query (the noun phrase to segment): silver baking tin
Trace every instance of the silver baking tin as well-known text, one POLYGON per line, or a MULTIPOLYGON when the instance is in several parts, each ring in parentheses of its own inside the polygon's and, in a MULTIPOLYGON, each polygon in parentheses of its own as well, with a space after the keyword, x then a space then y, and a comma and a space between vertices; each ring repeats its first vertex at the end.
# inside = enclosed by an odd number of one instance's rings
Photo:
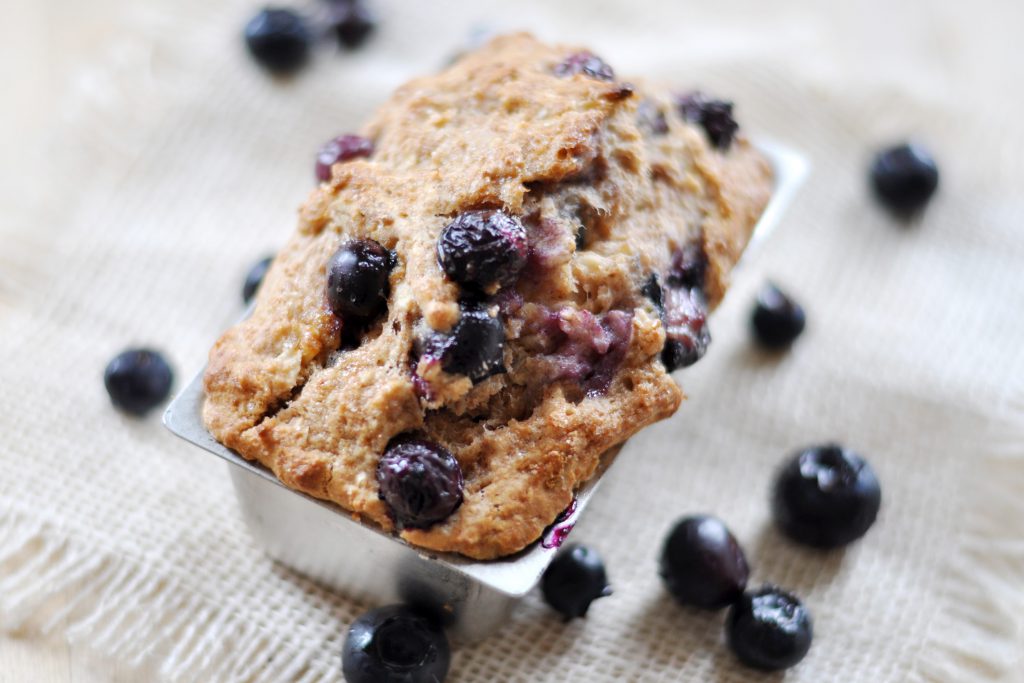
MULTIPOLYGON (((450 635, 458 642, 473 642, 491 635, 506 622, 517 600, 533 588, 558 549, 537 542, 511 557, 489 561, 474 561, 460 556, 422 551, 370 524, 362 523, 337 506, 286 488, 268 469, 247 460, 218 443, 205 429, 201 415, 203 396, 201 371, 167 408, 163 418, 165 426, 176 435, 228 462, 230 475, 246 526, 270 557, 324 585, 359 600, 376 605, 400 601, 433 607, 446 617, 450 635)), ((758 144, 773 166, 775 177, 774 193, 754 232, 744 258, 770 233, 806 176, 809 166, 802 155, 771 142, 758 144)), ((596 476, 578 491, 576 516, 583 512, 598 487, 601 476, 596 476)))

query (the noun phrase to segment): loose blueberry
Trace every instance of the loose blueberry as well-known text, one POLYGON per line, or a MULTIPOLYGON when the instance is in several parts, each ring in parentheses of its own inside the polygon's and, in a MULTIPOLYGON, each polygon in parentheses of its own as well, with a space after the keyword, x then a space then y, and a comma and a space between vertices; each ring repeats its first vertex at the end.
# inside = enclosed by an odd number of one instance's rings
POLYGON ((261 11, 249 21, 245 28, 245 40, 250 53, 261 65, 270 71, 279 74, 293 73, 307 61, 311 40, 311 33, 303 17, 291 9, 268 8, 261 11))
POLYGON ((681 604, 708 609, 718 609, 730 605, 744 592, 749 575, 749 569, 744 553, 734 537, 722 521, 714 517, 701 515, 684 518, 677 522, 667 537, 663 547, 660 562, 660 574, 668 590, 681 604))
POLYGON ((104 375, 104 383, 109 396, 114 406, 127 413, 138 416, 142 416, 165 401, 169 395, 173 380, 173 372, 164 357, 158 352, 146 349, 131 349, 121 353, 108 363, 104 375))
POLYGON ((392 605, 371 610, 357 618, 350 627, 343 646, 342 665, 344 679, 349 683, 443 683, 450 664, 450 646, 443 630, 434 618, 403 605, 392 605))
POLYGON ((771 283, 763 286, 758 295, 751 319, 752 328, 756 339, 761 346, 773 350, 784 348, 792 344, 805 328, 806 318, 803 308, 790 297, 771 283))
POLYGON ((254 264, 246 276, 242 292, 243 300, 247 305, 250 302, 258 290, 273 260, 273 256, 269 256, 254 264))
POLYGON ((437 257, 443 271, 454 281, 464 286, 492 292, 498 288, 513 284, 526 264, 528 253, 527 232, 519 219, 500 210, 474 210, 461 213, 443 229, 437 243, 437 257))
POLYGON ((328 267, 326 295, 332 311, 340 317, 372 318, 382 312, 386 306, 389 289, 389 274, 393 264, 393 255, 378 243, 369 239, 350 240, 342 245, 331 258, 328 267))
POLYGON ((376 473, 380 498, 384 501, 397 524, 404 528, 426 528, 449 517, 461 504, 463 499, 463 474, 457 461, 451 453, 441 445, 422 439, 401 437, 392 441, 379 461, 376 473))
POLYGON ((598 57, 589 52, 583 51, 568 56, 563 62, 556 66, 554 71, 557 76, 565 77, 577 74, 582 74, 598 80, 611 81, 615 78, 612 68, 598 57))
POLYGON ((342 46, 349 49, 355 49, 361 46, 374 31, 377 24, 377 18, 362 0, 332 0, 329 16, 330 25, 342 46))
POLYGON ((361 157, 369 157, 374 152, 374 146, 372 141, 362 136, 347 134, 331 139, 321 147, 316 156, 315 173, 318 180, 322 182, 330 181, 331 176, 331 170, 334 164, 361 157))
POLYGON ((810 649, 813 634, 810 614, 798 598, 774 586, 766 585, 758 590, 744 595, 732 606, 727 617, 726 632, 728 644, 740 661, 747 665, 761 670, 772 671, 789 668, 801 661, 810 649))
POLYGON ((565 616, 567 620, 585 616, 591 603, 596 599, 611 595, 612 590, 608 582, 605 568, 601 558, 595 551, 585 546, 573 544, 565 547, 552 561, 543 575, 541 585, 543 596, 550 606, 565 616))
POLYGON ((928 151, 919 145, 911 144, 901 144, 884 150, 878 153, 873 162, 870 173, 873 187, 878 198, 892 211, 901 215, 909 215, 923 209, 938 187, 939 173, 936 163, 928 151))
POLYGON ((439 359, 445 372, 464 375, 476 382, 504 371, 504 349, 505 335, 503 323, 499 317, 493 316, 484 308, 475 306, 465 306, 461 312, 460 320, 449 334, 433 333, 424 344, 423 355, 439 359))
POLYGON ((772 500, 772 510, 775 521, 782 531, 798 542, 821 548, 833 548, 847 544, 863 536, 875 522, 881 503, 881 491, 879 481, 870 465, 859 455, 838 445, 830 444, 805 449, 797 454, 781 468, 775 479, 772 500))
POLYGON ((700 92, 691 92, 677 98, 676 104, 681 116, 686 120, 700 125, 705 131, 714 146, 723 151, 728 150, 739 127, 733 117, 733 103, 728 101, 713 99, 700 92))

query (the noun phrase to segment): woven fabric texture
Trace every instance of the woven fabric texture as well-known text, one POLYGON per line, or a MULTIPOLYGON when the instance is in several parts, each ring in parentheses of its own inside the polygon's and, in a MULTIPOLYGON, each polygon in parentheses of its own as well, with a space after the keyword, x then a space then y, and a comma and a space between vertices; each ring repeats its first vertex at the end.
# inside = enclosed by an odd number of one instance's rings
POLYGON ((296 208, 312 186, 312 155, 321 141, 354 128, 403 80, 439 68, 475 27, 532 30, 543 38, 590 45, 622 74, 639 74, 733 98, 751 136, 779 140, 806 153, 813 166, 809 181, 775 233, 736 275, 733 289, 711 323, 714 341, 705 360, 678 376, 690 398, 676 416, 643 432, 625 448, 571 538, 594 545, 604 556, 616 594, 594 604, 587 619, 565 624, 533 593, 499 636, 455 653, 451 681, 778 681, 735 665, 724 644, 721 616, 674 606, 659 582, 655 559, 671 521, 686 513, 713 512, 727 521, 747 550, 755 584, 770 580, 800 593, 815 616, 815 642, 807 659, 784 678, 793 683, 1010 680, 1019 675, 1024 592, 1024 233, 1022 95, 1006 88, 1024 14, 1017 4, 990 2, 821 3, 736 0, 716 3, 616 2, 380 1, 381 33, 360 53, 336 54, 323 45, 309 70, 290 82, 276 82, 255 68, 240 45, 239 30, 254 3, 177 0, 140 5, 105 62, 86 66, 64 105, 63 124, 47 143, 47 178, 4 176, 6 214, 0 234, 0 627, 71 639, 168 681, 339 681, 343 630, 366 606, 330 593, 266 558, 244 529, 223 463, 167 434, 156 418, 130 420, 111 409, 100 378, 106 361, 129 344, 153 345, 174 360, 178 389, 201 367, 210 343, 241 313, 240 284, 249 265, 278 247, 294 228, 296 208), (770 525, 767 498, 773 469, 795 448, 836 439, 868 456, 884 484, 883 514, 865 540, 837 553, 810 552, 785 541, 770 525), (909 135, 930 144, 941 164, 942 188, 922 219, 907 227, 889 218, 869 197, 864 169, 876 147, 909 135), (752 348, 747 327, 753 293, 769 277, 794 293, 808 309, 809 328, 790 353, 769 356, 752 348))

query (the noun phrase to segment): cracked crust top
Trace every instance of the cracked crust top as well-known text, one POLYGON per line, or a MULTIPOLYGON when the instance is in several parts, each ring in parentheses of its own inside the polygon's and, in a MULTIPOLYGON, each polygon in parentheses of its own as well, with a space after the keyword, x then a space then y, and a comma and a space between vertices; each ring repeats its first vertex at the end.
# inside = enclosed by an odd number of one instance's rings
POLYGON ((371 157, 338 164, 302 207, 298 231, 277 256, 262 286, 252 316, 227 331, 210 351, 203 421, 219 442, 270 468, 288 486, 339 505, 418 546, 486 560, 514 553, 538 538, 600 464, 602 457, 644 426, 673 414, 684 397, 661 360, 672 313, 645 286, 655 274, 670 282, 674 259, 690 246, 702 257, 699 304, 713 309, 724 293, 729 275, 770 195, 769 166, 741 135, 722 148, 698 122, 684 121, 671 95, 582 72, 559 75, 559 65, 579 50, 540 43, 526 34, 498 38, 439 74, 414 80, 400 88, 363 130, 375 145, 371 157), (441 230, 460 212, 496 207, 521 219, 529 235, 530 257, 517 282, 487 302, 505 328, 504 371, 474 383, 420 357, 423 336, 449 331, 459 321, 461 292, 437 264, 436 245, 441 230), (456 457, 465 479, 463 502, 448 518, 425 529, 398 529, 378 493, 376 465, 393 436, 412 432, 442 445, 456 457), (339 348, 344 324, 325 303, 326 264, 340 244, 350 238, 370 238, 396 254, 386 310, 355 344, 339 348))

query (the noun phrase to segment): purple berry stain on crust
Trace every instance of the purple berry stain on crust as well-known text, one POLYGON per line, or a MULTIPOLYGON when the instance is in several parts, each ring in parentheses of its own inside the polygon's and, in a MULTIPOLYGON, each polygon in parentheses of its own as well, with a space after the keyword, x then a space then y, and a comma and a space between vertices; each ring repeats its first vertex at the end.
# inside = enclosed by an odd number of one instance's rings
POLYGON ((615 78, 613 69, 601 59, 590 52, 582 51, 568 56, 565 60, 555 67, 554 72, 557 76, 566 77, 578 74, 582 74, 598 80, 611 81, 615 78))
POLYGON ((403 528, 426 528, 449 517, 462 504, 464 482, 463 475, 458 462, 449 451, 437 443, 408 436, 401 436, 392 440, 378 463, 376 476, 379 486, 379 496, 384 501, 396 523, 403 528))
POLYGON ((561 547, 574 527, 578 516, 578 506, 577 499, 574 497, 567 508, 560 513, 542 535, 540 543, 541 547, 548 549, 555 549, 561 547))
POLYGON ((520 219, 499 210, 471 210, 459 214, 442 230, 437 243, 437 259, 442 269, 451 280, 463 286, 492 293, 515 282, 526 263, 529 251, 527 233, 520 219))
POLYGON ((315 168, 315 173, 318 180, 324 182, 331 180, 331 169, 334 164, 362 157, 369 157, 374 151, 373 142, 367 138, 357 135, 347 134, 332 139, 323 145, 317 153, 315 168))
POLYGON ((709 97, 703 93, 695 91, 679 96, 676 101, 677 107, 681 116, 687 121, 698 124, 703 128, 714 146, 723 151, 728 150, 739 127, 733 116, 733 103, 728 101, 715 99, 709 97))
POLYGON ((627 354, 632 333, 632 312, 615 310, 597 316, 586 310, 567 307, 555 311, 538 306, 536 317, 526 322, 526 334, 536 338, 542 350, 539 356, 547 365, 547 381, 575 380, 587 396, 599 396, 606 393, 616 372, 627 354))
MULTIPOLYGON (((411 374, 413 389, 416 395, 420 398, 428 402, 435 400, 436 395, 429 382, 419 375, 417 371, 417 362, 414 358, 411 362, 411 374)), ((437 359, 432 358, 428 358, 427 363, 438 363, 437 359)))

